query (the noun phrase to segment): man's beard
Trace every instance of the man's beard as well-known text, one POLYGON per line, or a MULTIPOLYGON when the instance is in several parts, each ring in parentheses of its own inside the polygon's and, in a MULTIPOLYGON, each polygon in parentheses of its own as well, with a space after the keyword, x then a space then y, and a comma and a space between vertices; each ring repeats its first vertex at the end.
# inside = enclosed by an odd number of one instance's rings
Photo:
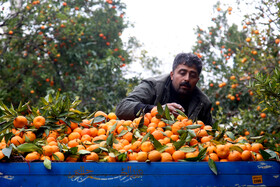
POLYGON ((188 82, 184 82, 180 83, 178 90, 177 88, 177 93, 180 95, 184 97, 187 96, 191 95, 192 92, 190 83, 188 82), (180 87, 183 86, 184 86, 188 88, 189 89, 184 89, 180 87))

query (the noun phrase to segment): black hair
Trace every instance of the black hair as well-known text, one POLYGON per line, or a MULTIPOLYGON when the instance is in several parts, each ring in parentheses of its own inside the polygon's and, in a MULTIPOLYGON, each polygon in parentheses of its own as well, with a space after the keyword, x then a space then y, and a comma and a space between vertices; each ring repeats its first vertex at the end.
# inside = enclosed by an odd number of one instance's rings
POLYGON ((177 54, 174 60, 173 65, 173 72, 174 72, 178 65, 182 64, 192 67, 192 65, 193 67, 194 65, 197 70, 199 76, 200 75, 202 68, 202 63, 201 59, 197 56, 191 53, 181 53, 177 54))

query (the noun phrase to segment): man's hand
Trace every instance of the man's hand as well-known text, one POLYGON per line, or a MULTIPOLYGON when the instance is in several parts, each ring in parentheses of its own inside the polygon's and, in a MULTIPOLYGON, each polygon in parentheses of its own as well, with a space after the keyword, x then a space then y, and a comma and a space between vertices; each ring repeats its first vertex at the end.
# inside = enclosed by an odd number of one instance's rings
POLYGON ((177 111, 175 110, 177 109, 182 110, 180 111, 185 112, 184 108, 179 104, 175 103, 168 103, 164 105, 163 104, 163 108, 165 108, 167 106, 171 114, 172 113, 174 116, 175 114, 175 117, 179 115, 177 111))

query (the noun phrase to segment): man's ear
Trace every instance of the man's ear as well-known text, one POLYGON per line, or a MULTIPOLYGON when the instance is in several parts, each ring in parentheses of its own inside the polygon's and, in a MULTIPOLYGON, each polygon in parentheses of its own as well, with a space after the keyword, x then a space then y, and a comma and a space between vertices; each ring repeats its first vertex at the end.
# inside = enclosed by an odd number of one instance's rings
POLYGON ((171 70, 170 75, 171 80, 173 80, 173 70, 172 72, 171 70))

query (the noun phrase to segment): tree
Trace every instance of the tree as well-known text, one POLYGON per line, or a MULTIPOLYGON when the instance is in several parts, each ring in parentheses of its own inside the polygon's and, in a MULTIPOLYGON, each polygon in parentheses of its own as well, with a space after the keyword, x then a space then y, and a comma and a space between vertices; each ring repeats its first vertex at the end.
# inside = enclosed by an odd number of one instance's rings
MULTIPOLYGON (((79 97, 82 101, 81 107, 85 107, 90 110, 98 110, 111 111, 121 98, 125 97, 127 89, 138 82, 140 78, 125 79, 124 72, 125 66, 131 63, 133 57, 130 53, 129 49, 138 45, 133 39, 126 46, 122 41, 120 37, 122 33, 130 24, 124 20, 125 10, 125 5, 118 0, 95 1, 91 0, 79 1, 73 1, 67 0, 63 2, 51 0, 33 1, 14 0, 10 1, 5 0, 1 2, 3 9, 0 14, 0 28, 4 31, 0 36, 1 43, 0 80, 1 93, 0 97, 5 104, 12 103, 16 105, 21 101, 26 102, 30 100, 35 104, 39 98, 56 91, 67 92, 73 97, 79 97)), ((152 57, 152 62, 156 64, 158 59, 152 57)))
MULTIPOLYGON (((264 89, 268 89, 267 85, 258 76, 267 76, 267 82, 275 91, 279 86, 277 83, 278 79, 273 74, 273 69, 279 69, 280 60, 279 45, 279 3, 276 1, 263 1, 261 0, 252 4, 247 3, 247 7, 256 5, 255 12, 245 15, 241 24, 229 24, 228 18, 232 13, 232 7, 228 5, 223 5, 218 2, 215 6, 216 16, 212 18, 213 25, 206 29, 196 28, 197 40, 197 44, 193 47, 193 51, 204 60, 204 67, 208 77, 202 86, 213 103, 213 113, 217 123, 222 123, 228 128, 232 129, 239 134, 243 134, 247 131, 253 136, 258 136, 264 132, 272 133, 277 127, 279 132, 280 121, 279 114, 268 112, 267 107, 264 101, 266 97, 264 89), (265 118, 261 113, 267 113, 265 118), (274 83, 268 83, 274 79, 274 83), (256 84, 263 85, 258 87, 256 84)), ((276 106, 271 106, 269 111, 278 110, 276 106)), ((279 102, 279 97, 275 97, 273 100, 279 102)), ((276 142, 275 138, 272 142, 276 142)))

